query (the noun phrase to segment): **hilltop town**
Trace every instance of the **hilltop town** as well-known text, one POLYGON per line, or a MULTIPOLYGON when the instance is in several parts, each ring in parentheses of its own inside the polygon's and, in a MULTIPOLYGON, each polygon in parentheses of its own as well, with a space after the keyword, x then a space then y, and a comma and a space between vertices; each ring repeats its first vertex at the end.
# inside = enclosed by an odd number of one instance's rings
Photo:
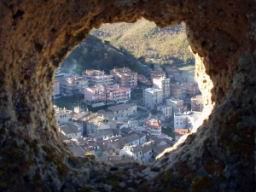
POLYGON ((114 68, 109 72, 91 69, 85 71, 81 76, 74 73, 64 73, 59 70, 56 75, 53 91, 53 98, 54 102, 66 98, 79 98, 79 103, 72 108, 68 108, 61 106, 55 106, 55 113, 59 126, 59 131, 64 141, 75 156, 79 156, 92 155, 99 160, 115 163, 137 162, 143 164, 148 164, 154 161, 156 157, 166 148, 172 146, 182 136, 190 132, 198 119, 199 119, 203 109, 203 99, 194 78, 194 74, 183 71, 167 66, 154 65, 152 68, 149 68, 150 74, 149 78, 137 73, 126 67, 120 68, 114 68))

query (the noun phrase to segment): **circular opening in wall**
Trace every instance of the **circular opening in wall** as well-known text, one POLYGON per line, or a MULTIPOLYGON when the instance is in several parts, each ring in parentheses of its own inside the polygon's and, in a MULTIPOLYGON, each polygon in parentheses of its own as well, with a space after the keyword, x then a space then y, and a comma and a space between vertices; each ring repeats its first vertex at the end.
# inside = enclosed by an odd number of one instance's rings
POLYGON ((85 40, 80 43, 64 61, 55 74, 53 93, 53 99, 55 114, 59 127, 59 131, 64 142, 75 156, 92 156, 100 161, 106 161, 116 164, 131 162, 135 162, 146 165, 152 163, 166 152, 173 150, 191 134, 195 133, 197 129, 208 116, 212 109, 211 96, 212 82, 205 72, 204 66, 199 56, 193 54, 190 49, 186 34, 184 23, 174 26, 161 28, 143 18, 134 23, 126 23, 104 24, 100 28, 92 30, 85 40))

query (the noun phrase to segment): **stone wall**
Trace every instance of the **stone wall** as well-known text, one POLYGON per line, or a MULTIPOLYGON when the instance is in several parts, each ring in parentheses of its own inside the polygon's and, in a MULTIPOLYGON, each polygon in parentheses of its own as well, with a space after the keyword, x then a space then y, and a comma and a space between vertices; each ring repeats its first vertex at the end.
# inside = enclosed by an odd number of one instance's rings
POLYGON ((0 191, 137 191, 252 191, 254 187, 254 161, 253 157, 256 101, 255 93, 256 25, 256 15, 255 2, 251 0, 112 0, 51 0, 1 0, 0 5, 0 155, 0 191), (216 104, 208 120, 176 150, 167 154, 150 167, 142 167, 135 164, 117 167, 97 162, 92 159, 78 159, 73 157, 61 141, 58 134, 51 100, 52 84, 54 71, 69 52, 84 39, 92 27, 99 27, 101 23, 111 22, 135 22, 139 17, 144 17, 162 27, 184 21, 187 26, 188 38, 193 51, 203 59, 206 71, 213 82, 212 101, 216 104))

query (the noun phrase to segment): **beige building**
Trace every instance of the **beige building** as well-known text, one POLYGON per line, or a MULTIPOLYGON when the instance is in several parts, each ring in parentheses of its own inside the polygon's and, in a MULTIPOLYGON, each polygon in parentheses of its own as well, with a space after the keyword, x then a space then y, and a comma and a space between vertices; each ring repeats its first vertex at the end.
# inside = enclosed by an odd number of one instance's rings
POLYGON ((111 69, 111 74, 119 84, 123 87, 135 88, 137 86, 138 82, 138 75, 137 73, 132 71, 128 68, 124 67, 125 68, 116 68, 112 70, 111 69))
POLYGON ((86 70, 84 74, 86 79, 88 80, 89 86, 103 85, 107 85, 108 86, 113 84, 114 83, 113 79, 113 75, 109 75, 105 74, 105 72, 104 71, 96 70, 86 70))

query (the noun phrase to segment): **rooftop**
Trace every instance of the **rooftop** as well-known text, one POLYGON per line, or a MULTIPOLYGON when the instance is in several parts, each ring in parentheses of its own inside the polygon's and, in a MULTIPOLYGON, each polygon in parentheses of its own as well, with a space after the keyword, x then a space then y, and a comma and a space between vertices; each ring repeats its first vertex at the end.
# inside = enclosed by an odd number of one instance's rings
POLYGON ((60 126, 62 131, 66 134, 69 134, 76 133, 80 132, 78 126, 73 123, 66 123, 60 126))
POLYGON ((154 119, 148 119, 150 120, 146 120, 145 123, 148 127, 156 129, 160 129, 161 128, 161 124, 160 120, 154 119))
POLYGON ((145 136, 143 134, 135 133, 131 133, 121 139, 121 143, 122 142, 125 144, 132 142, 141 138, 145 136))
POLYGON ((161 89, 155 88, 147 88, 146 87, 145 92, 149 92, 149 93, 153 94, 157 92, 161 92, 161 89))

